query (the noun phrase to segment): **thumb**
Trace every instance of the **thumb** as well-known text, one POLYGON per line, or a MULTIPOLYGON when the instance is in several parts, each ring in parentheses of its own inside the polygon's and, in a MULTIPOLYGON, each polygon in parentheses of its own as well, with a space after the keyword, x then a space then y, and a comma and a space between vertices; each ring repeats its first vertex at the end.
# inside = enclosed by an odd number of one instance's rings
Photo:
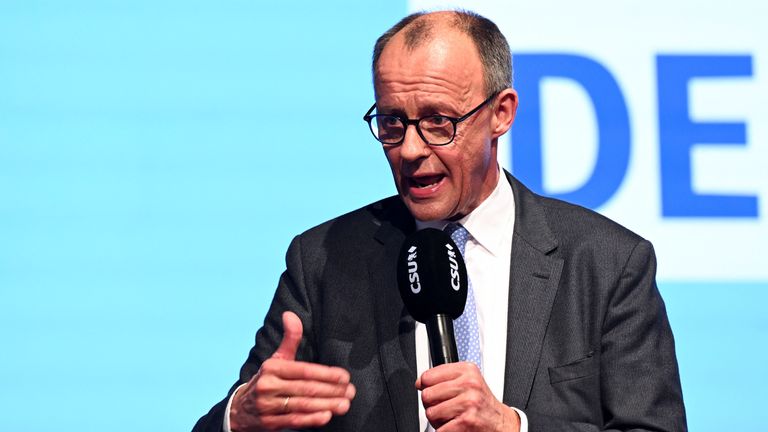
POLYGON ((282 314, 283 330, 283 338, 281 344, 272 356, 272 358, 275 358, 287 360, 294 360, 296 355, 297 350, 302 337, 303 327, 300 319, 294 312, 287 311, 282 314))

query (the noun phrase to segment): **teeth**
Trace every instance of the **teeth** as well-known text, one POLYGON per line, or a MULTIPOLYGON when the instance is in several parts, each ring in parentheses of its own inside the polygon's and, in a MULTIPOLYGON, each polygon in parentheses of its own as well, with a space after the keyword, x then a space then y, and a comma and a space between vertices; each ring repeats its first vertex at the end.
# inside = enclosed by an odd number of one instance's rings
POLYGON ((417 187, 420 188, 425 188, 434 186, 438 183, 437 182, 426 185, 418 184, 417 183, 417 187))
POLYGON ((412 177, 411 182, 415 187, 420 188, 428 188, 436 186, 442 180, 442 176, 421 176, 419 177, 412 177))

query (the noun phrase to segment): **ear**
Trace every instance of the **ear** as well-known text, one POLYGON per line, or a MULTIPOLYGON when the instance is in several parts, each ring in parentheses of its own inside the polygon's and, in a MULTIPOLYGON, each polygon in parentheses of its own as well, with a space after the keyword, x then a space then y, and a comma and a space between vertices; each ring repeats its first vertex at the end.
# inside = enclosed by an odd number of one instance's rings
POLYGON ((511 88, 507 88, 499 93, 494 107, 492 122, 492 137, 497 138, 508 131, 514 121, 518 104, 518 96, 515 90, 511 88))

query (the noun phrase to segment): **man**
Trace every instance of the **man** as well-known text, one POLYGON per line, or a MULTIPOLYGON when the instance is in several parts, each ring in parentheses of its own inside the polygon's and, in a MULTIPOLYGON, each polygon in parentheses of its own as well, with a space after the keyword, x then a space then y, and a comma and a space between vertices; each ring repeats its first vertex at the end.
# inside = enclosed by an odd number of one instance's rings
POLYGON ((382 142, 399 194, 318 226, 295 238, 287 253, 287 267, 257 340, 230 395, 199 421, 194 430, 254 431, 315 428, 337 431, 421 431, 432 427, 438 431, 687 430, 671 331, 654 281, 655 261, 650 243, 589 210, 535 195, 497 166, 498 139, 512 126, 519 98, 511 85, 511 59, 506 41, 493 23, 468 11, 410 15, 377 40, 373 62, 376 103, 366 116, 375 137, 382 142), (444 227, 450 222, 466 239, 465 257, 476 310, 478 359, 430 368, 424 327, 415 323, 403 306, 396 284, 395 261, 400 245, 407 234, 425 226, 444 227))

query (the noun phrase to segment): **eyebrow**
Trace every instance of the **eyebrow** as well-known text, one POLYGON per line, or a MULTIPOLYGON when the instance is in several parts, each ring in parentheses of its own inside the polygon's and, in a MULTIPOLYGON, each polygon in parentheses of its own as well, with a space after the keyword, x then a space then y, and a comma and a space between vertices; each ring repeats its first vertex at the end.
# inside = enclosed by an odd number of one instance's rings
MULTIPOLYGON (((419 107, 419 113, 416 118, 438 114, 450 117, 455 117, 462 114, 457 111, 446 103, 434 102, 430 102, 419 107)), ((401 117, 406 117, 404 109, 397 107, 380 107, 378 103, 376 106, 376 112, 379 114, 391 115, 401 117)))

